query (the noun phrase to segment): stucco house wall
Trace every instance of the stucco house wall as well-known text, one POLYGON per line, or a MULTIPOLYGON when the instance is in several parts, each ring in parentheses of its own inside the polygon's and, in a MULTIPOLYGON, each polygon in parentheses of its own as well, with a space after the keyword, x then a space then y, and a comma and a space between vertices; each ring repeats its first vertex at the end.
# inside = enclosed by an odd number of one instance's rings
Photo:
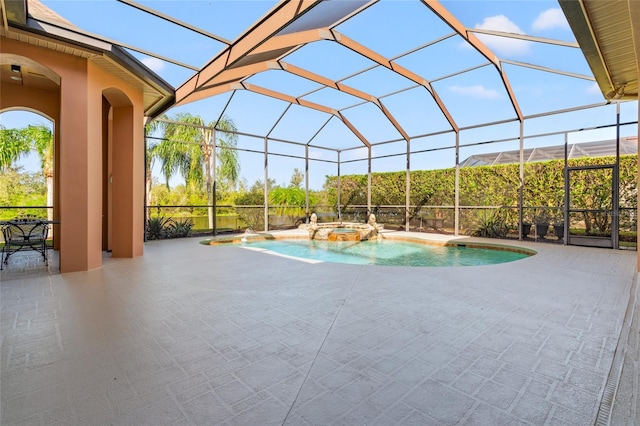
POLYGON ((144 111, 142 90, 131 85, 92 62, 90 57, 84 58, 2 37, 0 41, 0 64, 23 60, 27 63, 32 61, 49 70, 59 78, 58 90, 47 90, 3 82, 0 86, 0 111, 15 109, 27 109, 41 113, 54 121, 55 147, 55 204, 54 219, 61 221, 55 232, 60 252, 60 267, 62 272, 85 271, 100 267, 102 263, 103 238, 107 238, 103 229, 103 214, 110 216, 108 231, 113 257, 134 257, 143 255, 144 200, 144 111), (104 105, 110 106, 108 113, 103 114, 104 105), (109 197, 103 197, 105 191, 110 191, 109 197), (109 206, 104 206, 105 200, 109 200, 109 206), (106 159, 104 152, 111 152, 106 159), (104 151, 105 143, 110 148, 104 151))

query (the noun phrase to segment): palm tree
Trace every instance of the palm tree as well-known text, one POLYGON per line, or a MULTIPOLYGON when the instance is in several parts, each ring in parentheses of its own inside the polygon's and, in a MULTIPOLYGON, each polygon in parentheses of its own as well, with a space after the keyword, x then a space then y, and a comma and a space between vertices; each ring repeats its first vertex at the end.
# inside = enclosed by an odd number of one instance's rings
MULTIPOLYGON (((47 189, 47 206, 53 205, 53 182, 54 174, 53 151, 54 147, 52 130, 46 126, 42 125, 29 125, 28 127, 16 129, 15 128, 7 129, 0 125, 0 169, 5 169, 15 163, 18 159, 27 154, 33 149, 37 152, 41 163, 41 167, 46 181, 47 189)), ((53 220, 53 211, 47 208, 47 215, 49 220, 53 220)))
MULTIPOLYGON (((29 125, 24 131, 27 138, 31 143, 33 148, 38 154, 40 160, 42 171, 46 181, 47 191, 47 206, 53 206, 54 172, 53 153, 54 147, 52 130, 44 125, 29 125)), ((53 213, 52 209, 47 209, 47 215, 49 220, 53 220, 53 213)))
MULTIPOLYGON (((282 216, 288 216, 294 224, 296 219, 304 215, 307 199, 306 191, 299 187, 304 177, 298 168, 294 168, 290 183, 288 187, 277 187, 270 191, 268 197, 270 205, 277 206, 277 212, 282 216)), ((316 202, 314 195, 309 194, 309 204, 313 206, 316 202)))
POLYGON ((209 209, 209 226, 213 227, 214 214, 212 204, 213 182, 213 171, 215 166, 213 162, 213 138, 216 133, 216 145, 219 149, 216 157, 219 161, 219 165, 216 169, 217 175, 235 187, 239 173, 239 163, 237 153, 234 149, 237 143, 236 127, 232 120, 224 116, 220 121, 206 124, 202 118, 188 113, 179 113, 168 122, 162 121, 158 124, 162 127, 163 139, 152 147, 149 156, 153 159, 160 159, 162 172, 168 187, 170 178, 178 172, 185 178, 185 184, 195 190, 202 188, 203 182, 209 209))
POLYGON ((217 174, 221 179, 226 181, 231 189, 235 189, 238 183, 240 166, 239 163, 238 152, 234 149, 237 145, 238 137, 236 133, 237 130, 233 121, 225 116, 214 126, 218 130, 217 135, 224 135, 217 138, 216 144, 219 149, 217 158, 219 159, 220 165, 217 170, 217 174))
POLYGON ((4 170, 11 166, 23 156, 30 152, 31 147, 28 140, 24 136, 22 129, 18 129, 12 128, 8 129, 1 125, 0 126, 0 170, 4 170))
POLYGON ((204 180, 203 167, 203 151, 209 152, 210 148, 205 145, 210 142, 203 137, 203 130, 196 126, 204 126, 204 122, 201 117, 192 115, 188 113, 178 113, 174 118, 164 117, 173 122, 160 122, 163 140, 158 143, 155 148, 155 154, 161 162, 161 168, 168 188, 172 176, 179 172, 184 178, 186 185, 194 189, 200 188, 204 180), (186 123, 192 125, 183 125, 178 123, 186 123))
POLYGON ((289 216, 293 222, 297 216, 303 216, 306 202, 306 197, 305 190, 301 188, 291 186, 289 187, 278 187, 269 192, 269 203, 277 207, 278 214, 282 216, 289 216))
MULTIPOLYGON (((150 205, 152 202, 152 170, 157 159, 159 159, 156 147, 158 144, 155 140, 147 138, 146 154, 145 159, 146 160, 145 175, 146 205, 150 205)), ((157 121, 152 121, 146 125, 145 132, 147 136, 155 134, 160 127, 160 123, 157 121)), ((146 217, 148 220, 150 210, 146 209, 146 217)))

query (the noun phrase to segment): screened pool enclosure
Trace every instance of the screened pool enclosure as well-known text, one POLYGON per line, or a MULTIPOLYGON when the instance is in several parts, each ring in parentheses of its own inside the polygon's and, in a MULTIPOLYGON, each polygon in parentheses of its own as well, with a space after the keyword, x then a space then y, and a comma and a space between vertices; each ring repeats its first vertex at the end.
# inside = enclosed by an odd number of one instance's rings
POLYGON ((195 220, 194 229, 204 233, 296 227, 316 211, 322 221, 364 221, 371 212, 389 229, 521 238, 612 247, 635 243, 638 115, 637 83, 607 87, 595 78, 592 64, 576 40, 578 29, 570 2, 383 1, 137 2, 123 0, 115 2, 61 4, 52 1, 50 7, 91 34, 121 45, 175 87, 175 106, 149 122, 147 129, 147 216, 195 220), (82 21, 85 13, 101 14, 101 21, 82 21), (143 27, 152 37, 139 37, 134 29, 143 27))

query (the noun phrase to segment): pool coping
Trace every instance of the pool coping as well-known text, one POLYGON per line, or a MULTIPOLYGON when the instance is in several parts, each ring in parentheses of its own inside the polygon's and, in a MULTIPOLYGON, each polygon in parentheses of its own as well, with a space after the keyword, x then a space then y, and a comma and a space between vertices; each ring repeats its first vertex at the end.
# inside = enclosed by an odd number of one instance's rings
MULTIPOLYGON (((504 243, 498 243, 490 242, 472 237, 462 236, 447 236, 440 234, 428 234, 403 231, 394 231, 386 230, 379 234, 380 238, 384 239, 447 247, 462 247, 508 251, 532 256, 538 253, 535 249, 519 245, 520 241, 504 243)), ((266 232, 260 232, 218 236, 201 241, 200 244, 207 245, 221 245, 254 241, 279 240, 302 240, 309 239, 306 230, 297 230, 293 230, 266 232)))

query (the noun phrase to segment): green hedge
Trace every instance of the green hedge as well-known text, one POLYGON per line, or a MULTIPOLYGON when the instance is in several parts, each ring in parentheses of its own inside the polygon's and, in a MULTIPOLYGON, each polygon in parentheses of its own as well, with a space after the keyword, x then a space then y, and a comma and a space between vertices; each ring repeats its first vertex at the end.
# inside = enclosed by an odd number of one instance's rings
MULTIPOLYGON (((514 222, 519 199, 519 164, 460 168, 460 206, 505 206, 514 208, 506 211, 508 222, 514 222)), ((543 215, 552 223, 561 219, 564 202, 564 159, 524 164, 523 205, 525 209, 525 219, 533 222, 543 215), (537 209, 527 207, 543 207, 537 209)), ((423 206, 454 206, 455 169, 445 169, 412 171, 410 175, 411 190, 410 195, 410 218, 424 212, 423 206)), ((572 172, 572 200, 582 208, 591 209, 608 208, 611 204, 611 172, 604 170, 590 170, 585 172, 572 172)), ((405 172, 390 172, 386 173, 372 173, 372 206, 405 205, 405 172)), ((637 154, 620 157, 620 208, 637 208, 637 154)), ((348 210, 350 206, 367 204, 367 175, 346 175, 340 177, 341 191, 341 207, 343 211, 348 210)), ((569 160, 569 167, 614 164, 615 157, 595 157, 569 160)), ((327 176, 325 184, 329 202, 337 206, 337 176, 327 176)), ((621 227, 635 227, 635 215, 629 214, 621 218, 621 227)), ((593 218, 587 218, 587 226, 606 226, 593 218)), ((463 208, 461 215, 477 216, 476 210, 463 208)), ((447 216, 443 212, 430 212, 436 217, 447 216)))

